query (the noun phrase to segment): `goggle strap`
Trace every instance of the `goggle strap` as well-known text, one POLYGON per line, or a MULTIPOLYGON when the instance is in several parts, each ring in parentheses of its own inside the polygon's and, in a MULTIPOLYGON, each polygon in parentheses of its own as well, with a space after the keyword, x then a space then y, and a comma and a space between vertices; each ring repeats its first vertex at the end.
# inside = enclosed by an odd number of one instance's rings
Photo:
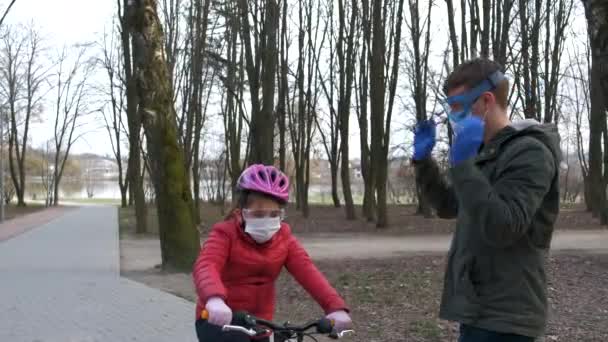
POLYGON ((464 107, 470 107, 466 104, 470 104, 482 94, 487 91, 493 90, 497 87, 499 83, 506 79, 505 75, 501 71, 497 70, 489 76, 483 81, 478 85, 466 93, 449 97, 447 99, 448 104, 453 105, 451 104, 458 103, 463 104, 464 107))

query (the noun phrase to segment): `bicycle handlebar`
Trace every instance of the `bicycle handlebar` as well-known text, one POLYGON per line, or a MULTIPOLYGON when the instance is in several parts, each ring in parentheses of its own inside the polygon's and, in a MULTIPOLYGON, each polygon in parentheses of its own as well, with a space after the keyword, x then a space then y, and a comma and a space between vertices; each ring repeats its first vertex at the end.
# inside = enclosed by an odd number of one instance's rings
MULTIPOLYGON (((244 312, 235 312, 231 324, 222 327, 222 331, 231 331, 240 332, 251 337, 260 336, 268 333, 271 331, 276 332, 287 333, 293 335, 307 334, 310 329, 316 328, 316 333, 326 335, 333 339, 341 338, 350 333, 354 333, 354 330, 347 330, 339 332, 334 330, 333 322, 327 318, 323 318, 319 320, 309 322, 303 325, 279 324, 262 319, 257 318, 244 312)), ((206 321, 209 317, 207 310, 203 310, 200 317, 206 321)))

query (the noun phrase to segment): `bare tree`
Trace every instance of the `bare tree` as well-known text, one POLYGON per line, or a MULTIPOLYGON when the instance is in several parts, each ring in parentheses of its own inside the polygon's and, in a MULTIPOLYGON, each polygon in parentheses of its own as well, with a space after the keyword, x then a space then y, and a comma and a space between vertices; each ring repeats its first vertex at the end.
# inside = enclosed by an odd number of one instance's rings
POLYGON ((147 141, 152 181, 154 185, 158 214, 162 261, 163 268, 190 269, 198 253, 200 246, 188 174, 185 164, 183 151, 178 141, 178 134, 170 75, 163 52, 163 30, 157 14, 156 0, 136 0, 130 2, 132 16, 129 21, 134 41, 133 52, 139 108, 138 109, 143 116, 143 124, 147 141))
POLYGON ((266 0, 262 2, 263 6, 256 3, 253 10, 254 26, 259 24, 263 26, 260 31, 255 27, 257 34, 253 36, 254 41, 252 42, 251 26, 249 17, 250 12, 248 0, 238 0, 238 8, 240 16, 241 37, 245 48, 245 63, 249 85, 252 112, 250 129, 251 151, 249 158, 249 163, 255 163, 274 164, 274 151, 273 147, 275 116, 274 109, 275 80, 277 63, 277 37, 279 13, 278 5, 276 0, 266 0), (260 88, 262 88, 262 102, 260 105, 260 88), (263 18, 263 22, 257 22, 255 18, 263 18))
POLYGON ((123 58, 121 79, 125 89, 126 95, 126 109, 128 130, 129 152, 127 175, 130 195, 129 202, 135 204, 136 228, 136 233, 141 234, 147 232, 147 216, 146 197, 144 191, 144 180, 145 168, 141 164, 143 153, 141 133, 142 129, 142 117, 137 109, 138 105, 138 100, 132 55, 132 38, 129 29, 129 20, 130 16, 128 4, 130 0, 117 0, 117 15, 120 20, 120 29, 122 53, 123 58))
POLYGON ((363 37, 361 47, 359 65, 359 87, 358 120, 360 132, 361 156, 361 170, 364 183, 363 214, 371 223, 375 218, 375 180, 372 176, 371 171, 371 154, 370 145, 368 141, 369 131, 369 113, 368 109, 369 83, 369 69, 367 65, 371 51, 371 10, 368 0, 362 0, 361 22, 363 37))
POLYGON ((588 34, 590 43, 591 61, 591 66, 589 70, 590 86, 590 116, 589 163, 589 181, 592 209, 595 216, 599 216, 602 224, 608 224, 608 208, 606 196, 606 188, 608 168, 605 164, 608 153, 608 143, 606 119, 608 107, 606 99, 608 95, 608 68, 604 67, 608 64, 608 22, 604 19, 608 17, 608 5, 605 1, 591 0, 583 0, 588 26, 588 34), (602 138, 605 143, 602 145, 602 138))
POLYGON ((543 76, 544 92, 545 96, 544 101, 544 109, 543 122, 548 123, 558 122, 558 118, 556 117, 557 105, 558 85, 561 79, 562 58, 566 36, 565 31, 570 22, 570 18, 574 3, 574 0, 560 0, 558 1, 547 1, 546 5, 545 20, 545 40, 544 59, 545 63, 543 76))
POLYGON ((333 204, 336 208, 340 207, 340 201, 338 193, 338 175, 340 156, 340 130, 338 112, 335 106, 335 93, 337 90, 335 73, 336 55, 335 44, 338 38, 334 34, 334 16, 333 11, 334 7, 333 2, 327 2, 327 13, 325 17, 325 27, 329 27, 329 32, 331 39, 329 39, 329 58, 328 67, 329 75, 328 79, 324 77, 320 67, 320 60, 316 61, 318 76, 322 89, 328 103, 328 111, 325 115, 325 121, 321 115, 321 111, 315 115, 315 122, 323 144, 330 166, 331 183, 333 204))
POLYGON ((281 170, 286 170, 286 138, 287 100, 289 90, 288 77, 289 64, 288 61, 288 52, 290 44, 288 37, 288 26, 287 22, 288 16, 288 0, 283 0, 282 3, 281 15, 280 32, 280 48, 278 56, 277 81, 278 92, 277 115, 277 119, 279 134, 279 165, 281 170))
POLYGON ((343 190, 346 214, 347 219, 352 220, 356 218, 352 194, 350 178, 351 170, 349 156, 349 123, 351 104, 351 100, 356 62, 356 27, 358 7, 358 2, 353 0, 350 5, 350 15, 349 24, 346 25, 347 14, 345 0, 338 0, 338 7, 339 25, 337 43, 336 42, 339 70, 338 111, 337 109, 338 124, 340 135, 340 151, 342 190, 343 190))
POLYGON ((179 91, 178 81, 176 79, 176 70, 178 63, 180 52, 184 47, 183 46, 184 40, 182 39, 183 9, 183 0, 163 0, 157 2, 159 5, 160 13, 162 14, 161 23, 165 28, 164 33, 164 40, 165 44, 164 51, 170 77, 175 93, 179 91))
POLYGON ((3 95, 7 102, 9 115, 9 167, 11 179, 18 199, 18 206, 25 206, 24 196, 26 184, 25 179, 25 165, 28 146, 29 131, 31 119, 39 114, 42 109, 42 102, 44 95, 42 86, 48 79, 48 71, 40 62, 40 57, 43 52, 42 45, 42 40, 34 28, 30 27, 9 28, 5 33, 3 39, 3 47, 0 58, 2 78, 0 86, 3 95))
POLYGON ((223 14, 226 21, 226 28, 223 35, 227 47, 226 51, 227 57, 225 61, 222 61, 225 68, 225 75, 218 76, 222 82, 223 90, 221 94, 223 106, 222 111, 226 152, 227 173, 230 178, 230 182, 233 200, 236 200, 236 183, 244 167, 243 162, 242 153, 249 150, 250 141, 248 139, 244 151, 242 150, 243 140, 242 142, 245 125, 245 110, 243 101, 243 97, 245 78, 244 72, 245 68, 244 63, 244 47, 239 42, 240 22, 241 18, 237 11, 236 4, 232 2, 225 2, 223 14))
POLYGON ((184 64, 184 69, 187 74, 184 78, 183 85, 181 89, 184 105, 182 109, 182 115, 179 122, 181 137, 187 169, 192 171, 192 175, 194 186, 195 215, 198 223, 200 220, 200 200, 199 195, 200 173, 199 167, 201 131, 206 120, 206 105, 208 101, 215 72, 211 72, 210 68, 204 68, 205 62, 204 54, 207 44, 207 33, 211 0, 193 0, 189 5, 188 23, 185 47, 186 54, 183 58, 184 64), (207 94, 205 101, 203 94, 207 94), (208 92, 204 91, 209 88, 208 92))
POLYGON ((492 44, 494 60, 501 65, 506 66, 508 62, 507 57, 508 57, 507 48, 509 45, 509 34, 515 17, 510 16, 516 0, 497 0, 493 8, 494 14, 491 18, 492 22, 492 44))
POLYGON ((377 200, 377 228, 388 227, 387 202, 388 153, 390 138, 390 127, 399 68, 399 59, 403 17, 403 8, 404 0, 399 0, 398 3, 387 0, 383 2, 375 0, 372 7, 372 46, 369 65, 370 69, 371 130, 371 152, 372 176, 375 180, 375 184, 377 200), (387 28, 389 33, 387 40, 386 33, 387 28), (387 101, 389 106, 384 107, 387 101))
POLYGON ((107 76, 107 82, 99 88, 103 97, 102 102, 101 113, 105 123, 105 127, 109 137, 114 157, 118 167, 118 183, 121 194, 121 206, 125 209, 128 205, 127 199, 129 184, 128 169, 125 176, 125 169, 123 151, 123 135, 124 127, 123 114, 126 108, 125 99, 126 101, 125 86, 120 77, 123 73, 120 52, 120 42, 115 41, 116 34, 114 32, 109 36, 104 36, 102 48, 102 57, 97 61, 107 76))
POLYGON ((318 58, 325 41, 327 26, 320 37, 321 28, 319 12, 321 8, 321 3, 317 1, 317 13, 313 15, 314 2, 310 0, 298 2, 299 6, 299 25, 298 46, 301 53, 296 74, 296 86, 297 96, 292 100, 297 103, 297 108, 291 106, 289 111, 289 123, 296 175, 296 181, 297 207, 302 210, 304 217, 308 217, 309 213, 308 196, 308 189, 310 181, 310 156, 311 148, 319 91, 316 77, 317 73, 315 62, 318 58), (312 20, 316 16, 316 23, 312 20))
POLYGON ((588 212, 592 210, 592 198, 589 179, 589 170, 588 155, 584 143, 583 126, 584 122, 590 123, 591 100, 590 99, 589 79, 590 71, 590 58, 591 56, 588 41, 582 53, 575 49, 574 56, 570 55, 570 63, 569 67, 572 80, 572 87, 567 88, 570 100, 574 108, 575 118, 576 146, 576 150, 580 168, 584 184, 584 197, 588 212))
POLYGON ((70 61, 71 51, 65 46, 58 56, 57 71, 55 75, 55 88, 56 94, 54 128, 53 200, 53 205, 58 206, 59 188, 72 146, 83 134, 76 134, 76 128, 81 126, 83 117, 89 113, 87 97, 90 93, 88 85, 88 78, 91 73, 93 64, 86 60, 87 46, 76 47, 74 59, 70 61))
POLYGON ((507 49, 509 45, 510 31, 515 18, 511 14, 516 0, 462 0, 459 6, 452 0, 445 0, 446 4, 450 43, 452 50, 452 68, 468 59, 480 56, 489 58, 491 52, 494 60, 502 65, 508 65, 507 49), (460 13, 460 30, 456 28, 455 17, 458 9, 460 13), (482 11, 480 16, 479 2, 481 1, 482 11))
POLYGON ((14 4, 15 4, 16 0, 12 0, 7 7, 5 11, 0 19, 0 27, 1 27, 4 21, 14 4))
MULTIPOLYGON (((409 28, 412 42, 412 49, 407 49, 410 53, 408 60, 411 64, 408 66, 412 91, 412 98, 415 105, 416 122, 419 123, 427 120, 427 107, 428 97, 427 86, 429 78, 429 61, 431 22, 431 13, 434 5, 432 1, 428 5, 427 15, 422 20, 420 5, 418 0, 408 0, 409 4, 410 20, 406 22, 409 28)), ((422 190, 422 187, 417 185, 418 205, 418 213, 428 217, 432 216, 431 206, 422 190)))
POLYGON ((42 183, 43 188, 45 192, 45 206, 48 207, 52 205, 53 201, 53 188, 54 190, 53 179, 54 181, 52 164, 53 154, 51 148, 53 143, 50 139, 41 146, 42 162, 40 165, 40 176, 42 183))

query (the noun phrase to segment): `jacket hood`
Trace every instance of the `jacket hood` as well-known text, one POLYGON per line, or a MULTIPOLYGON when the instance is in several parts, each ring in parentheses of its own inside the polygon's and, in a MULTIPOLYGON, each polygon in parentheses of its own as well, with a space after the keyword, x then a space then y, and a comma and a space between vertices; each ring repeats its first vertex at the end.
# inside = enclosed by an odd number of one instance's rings
POLYGON ((562 162, 562 153, 560 145, 560 138, 557 126, 554 124, 542 124, 533 119, 526 119, 511 123, 509 126, 515 130, 517 135, 522 135, 531 136, 542 142, 553 154, 558 164, 562 162))

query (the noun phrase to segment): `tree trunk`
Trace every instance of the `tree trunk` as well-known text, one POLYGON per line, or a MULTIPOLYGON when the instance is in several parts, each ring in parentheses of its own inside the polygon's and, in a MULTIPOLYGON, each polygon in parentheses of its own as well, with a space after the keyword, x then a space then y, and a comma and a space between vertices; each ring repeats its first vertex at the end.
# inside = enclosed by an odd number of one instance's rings
POLYGON ((451 44, 452 48, 453 63, 452 67, 455 68, 459 63, 459 48, 454 19, 454 11, 453 0, 446 0, 447 4, 448 16, 447 14, 448 19, 450 39, 451 44))
POLYGON ((128 184, 123 184, 125 185, 120 186, 121 196, 121 207, 123 208, 127 208, 128 206, 128 198, 127 200, 128 194, 128 184))
POLYGON ((138 105, 137 86, 133 73, 132 56, 132 46, 127 13, 132 9, 128 6, 129 0, 124 0, 123 4, 125 9, 124 13, 120 13, 120 8, 118 14, 121 20, 121 41, 123 50, 125 81, 127 108, 127 122, 129 134, 129 152, 127 172, 129 186, 130 196, 129 202, 135 204, 136 230, 136 234, 142 234, 148 232, 147 219, 147 209, 144 188, 144 178, 141 165, 142 154, 141 151, 141 137, 142 119, 140 114, 137 109, 138 105))
MULTIPOLYGON (((58 206, 59 192, 60 176, 59 176, 57 171, 54 171, 53 176, 53 194, 52 205, 54 206, 58 206)), ((58 162, 54 164, 58 166, 58 162)))
POLYGON ((191 270, 194 261, 198 254, 200 247, 199 235, 196 227, 189 179, 185 164, 183 151, 178 142, 176 115, 173 105, 173 95, 171 81, 163 52, 163 32, 157 13, 156 0, 134 0, 135 5, 132 32, 135 38, 134 55, 140 114, 145 114, 142 119, 148 145, 148 151, 157 204, 161 247, 162 265, 164 269, 191 270))
POLYGON ((602 151, 602 140, 606 127, 606 117, 608 90, 608 68, 602 67, 608 64, 608 47, 606 43, 608 35, 608 23, 605 19, 608 15, 608 5, 605 1, 583 0, 587 20, 591 54, 590 85, 591 108, 590 113, 589 166, 589 183, 592 211, 595 217, 600 217, 602 221, 606 221, 606 196, 605 192, 606 180, 602 171, 603 153, 608 153, 608 151, 602 151))
POLYGON ((332 199, 335 208, 339 208, 341 207, 340 200, 338 192, 338 171, 339 167, 337 163, 331 160, 330 161, 331 185, 332 199))
POLYGON ((431 218, 432 216, 432 208, 428 199, 425 195, 420 185, 420 181, 416 181, 416 190, 418 201, 418 203, 416 213, 417 215, 421 215, 426 218, 431 218))
POLYGON ((382 14, 383 1, 373 1, 372 12, 372 32, 373 36, 369 66, 370 66, 370 90, 371 112, 371 154, 372 176, 375 182, 375 191, 377 195, 377 225, 380 226, 381 221, 387 218, 382 216, 381 207, 385 209, 386 205, 382 205, 382 201, 386 201, 386 188, 385 177, 381 174, 387 170, 382 160, 382 142, 384 135, 385 93, 384 71, 386 62, 385 57, 385 46, 386 42, 385 35, 384 18, 382 14))
POLYGON ((187 167, 192 170, 192 175, 194 195, 194 214, 197 225, 200 221, 200 198, 199 194, 200 182, 200 171, 199 167, 201 131, 205 120, 206 106, 203 110, 202 97, 203 89, 208 77, 208 72, 203 76, 204 55, 206 47, 207 27, 210 3, 210 0, 196 0, 194 3, 194 17, 191 23, 191 31, 194 33, 192 38, 191 69, 191 75, 192 89, 190 95, 188 110, 190 120, 194 120, 193 126, 189 121, 185 146, 189 149, 192 145, 191 151, 186 152, 187 163, 187 167), (187 140, 192 140, 191 145, 187 140))
POLYGON ((289 89, 288 78, 287 79, 289 66, 288 63, 288 54, 287 37, 288 27, 287 23, 288 13, 288 1, 283 1, 283 8, 281 12, 282 23, 281 24, 280 51, 280 68, 278 74, 279 93, 277 113, 279 134, 279 162, 280 168, 284 173, 286 170, 286 143, 285 139, 286 131, 286 117, 287 97, 289 89))
MULTIPOLYGON (((426 19, 421 19, 418 1, 413 4, 410 0, 410 13, 411 23, 409 24, 413 46, 413 64, 411 68, 414 74, 412 78, 413 87, 412 96, 415 105, 416 121, 418 123, 427 120, 427 113, 426 106, 428 97, 426 89, 428 80, 427 76, 428 70, 428 52, 430 48, 430 42, 428 38, 430 26, 425 35, 424 21, 430 25, 431 20, 430 16, 431 12, 429 11, 426 19), (425 37, 424 45, 421 46, 421 39, 425 37)), ((416 177, 416 191, 418 202, 417 214, 421 214, 428 218, 432 215, 430 204, 426 197, 420 184, 420 180, 416 177)), ((453 55, 453 61, 457 63, 458 61, 457 55, 453 55)), ((454 37, 452 44, 456 41, 454 37)))
POLYGON ((531 100, 531 96, 530 63, 530 59, 529 46, 530 42, 528 38, 530 36, 528 24, 529 17, 527 8, 528 4, 528 0, 519 0, 519 8, 520 30, 523 38, 521 41, 522 66, 523 80, 523 89, 519 89, 524 95, 523 97, 524 101, 523 106, 524 116, 528 119, 535 118, 535 108, 534 104, 531 100))
POLYGON ((347 35, 345 35, 347 29, 345 24, 346 18, 345 4, 343 0, 338 0, 340 25, 339 30, 339 38, 337 46, 340 69, 340 76, 338 108, 338 113, 340 133, 341 173, 342 185, 344 196, 346 215, 347 220, 354 220, 356 216, 352 194, 350 176, 349 143, 349 122, 352 88, 354 73, 355 62, 354 47, 355 30, 356 22, 357 2, 353 0, 351 8, 351 17, 347 35), (343 47, 346 40, 346 49, 343 47))
MULTIPOLYGON (((370 90, 371 112, 371 158, 372 172, 375 184, 377 199, 377 228, 384 228, 388 226, 387 199, 388 164, 388 154, 390 138, 390 127, 400 61, 399 61, 403 7, 404 1, 400 0, 397 5, 396 17, 392 15, 389 22, 386 16, 386 9, 383 14, 381 1, 375 1, 372 10, 372 48, 370 58, 370 90), (388 25, 392 34, 386 40, 385 25, 388 25), (386 54, 386 45, 393 47, 392 56, 386 54), (385 110, 385 102, 388 98, 388 105, 385 110), (388 97, 386 95, 388 85, 388 97)), ((383 5, 387 6, 389 1, 383 5)))
POLYGON ((252 112, 250 132, 251 150, 249 157, 249 163, 274 164, 274 151, 273 147, 275 115, 274 110, 275 77, 277 61, 277 43, 278 15, 278 6, 275 0, 266 0, 263 29, 260 35, 260 47, 256 46, 255 61, 254 63, 254 54, 251 48, 251 38, 249 20, 249 6, 247 0, 239 0, 238 4, 240 12, 243 42, 245 46, 246 58, 246 64, 250 87, 252 106, 252 112), (259 96, 260 80, 262 87, 262 106, 260 106, 258 96, 259 96))
POLYGON ((587 176, 585 177, 584 178, 584 196, 586 211, 589 212, 593 212, 593 199, 594 195, 591 187, 591 183, 589 177, 587 176))
POLYGON ((490 26, 491 0, 482 0, 483 16, 483 24, 481 42, 481 57, 489 58, 490 54, 490 26))
POLYGON ((360 55, 359 90, 359 115, 358 119, 360 132, 361 160, 361 171, 364 182, 363 215, 370 222, 375 221, 375 180, 372 176, 371 167, 371 154, 368 139, 368 135, 369 131, 368 126, 369 114, 368 116, 369 73, 367 61, 371 44, 371 28, 369 0, 362 1, 362 17, 363 41, 360 55))

